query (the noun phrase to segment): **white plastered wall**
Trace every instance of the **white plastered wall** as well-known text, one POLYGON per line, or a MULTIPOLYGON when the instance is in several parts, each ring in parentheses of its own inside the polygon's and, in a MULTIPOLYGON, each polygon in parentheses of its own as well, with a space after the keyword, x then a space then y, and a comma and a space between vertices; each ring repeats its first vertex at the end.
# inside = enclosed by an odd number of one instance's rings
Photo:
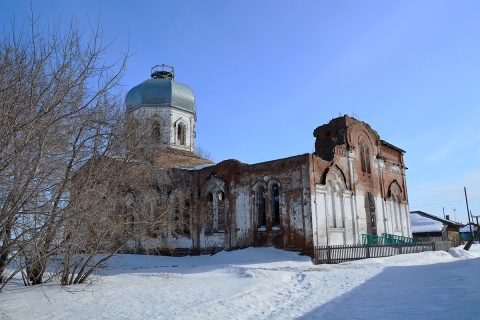
POLYGON ((143 122, 143 134, 149 135, 152 129, 151 125, 155 119, 160 122, 161 132, 161 138, 158 144, 163 147, 171 147, 192 152, 194 151, 195 131, 195 117, 192 113, 171 107, 142 107, 133 111, 133 116, 143 122), (185 126, 185 145, 180 145, 179 141, 177 141, 177 132, 176 130, 179 122, 182 122, 185 126))

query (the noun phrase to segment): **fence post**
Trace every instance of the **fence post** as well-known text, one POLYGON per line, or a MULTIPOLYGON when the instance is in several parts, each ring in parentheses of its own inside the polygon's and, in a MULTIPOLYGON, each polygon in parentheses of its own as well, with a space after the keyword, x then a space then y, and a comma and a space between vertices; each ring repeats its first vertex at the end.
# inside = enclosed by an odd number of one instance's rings
POLYGON ((366 247, 366 258, 370 258, 370 245, 367 244, 366 247))
POLYGON ((327 263, 330 264, 331 264, 331 247, 329 246, 327 246, 327 263))

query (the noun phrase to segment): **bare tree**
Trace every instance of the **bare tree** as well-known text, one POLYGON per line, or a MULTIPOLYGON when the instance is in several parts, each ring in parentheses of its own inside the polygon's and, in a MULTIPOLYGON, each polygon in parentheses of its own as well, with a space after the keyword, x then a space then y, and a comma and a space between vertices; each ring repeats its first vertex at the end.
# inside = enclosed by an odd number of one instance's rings
POLYGON ((170 188, 169 172, 145 162, 126 158, 98 157, 93 159, 79 170, 74 178, 71 201, 69 207, 70 212, 65 215, 67 219, 62 233, 61 256, 61 262, 54 274, 59 275, 60 283, 65 284, 85 283, 88 277, 119 251, 129 249, 136 251, 144 251, 142 243, 149 242, 158 247, 166 245, 159 239, 159 235, 168 232, 172 205, 168 195, 170 188), (95 178, 88 178, 94 172, 95 178))
POLYGON ((72 178, 75 172, 94 156, 114 156, 121 152, 120 136, 117 131, 121 121, 120 102, 117 87, 125 69, 126 56, 113 65, 106 65, 104 56, 107 46, 103 45, 101 29, 97 27, 82 33, 72 21, 66 29, 57 24, 42 32, 37 30, 37 21, 31 18, 29 32, 7 34, 5 30, 0 45, 0 277, 4 283, 17 272, 24 272, 28 283, 41 284, 50 257, 61 252, 61 240, 67 221, 67 214, 80 214, 73 210, 70 191, 72 178), (15 261, 17 265, 13 272, 7 275, 5 267, 15 261))
POLYGON ((73 21, 65 30, 58 24, 43 32, 37 31, 38 21, 31 19, 29 32, 4 34, 0 46, 0 289, 19 272, 26 285, 36 285, 52 278, 65 285, 84 282, 109 259, 117 253, 126 249, 145 250, 168 246, 166 239, 189 233, 190 221, 187 187, 173 197, 177 182, 172 181, 170 168, 153 166, 154 143, 147 141, 155 138, 139 129, 143 124, 125 114, 119 84, 125 69, 126 55, 113 65, 106 65, 104 56, 108 46, 103 44, 101 29, 97 27, 81 32, 73 21))
POLYGON ((213 161, 213 157, 210 151, 207 150, 200 146, 196 146, 195 148, 195 152, 194 152, 198 157, 212 161, 213 161))

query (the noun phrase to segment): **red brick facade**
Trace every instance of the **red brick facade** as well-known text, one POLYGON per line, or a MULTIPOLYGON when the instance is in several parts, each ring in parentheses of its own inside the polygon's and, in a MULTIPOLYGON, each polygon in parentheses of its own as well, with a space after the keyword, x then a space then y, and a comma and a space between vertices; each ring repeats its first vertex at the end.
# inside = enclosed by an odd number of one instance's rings
POLYGON ((183 187, 177 192, 188 194, 190 210, 189 218, 190 234, 182 239, 174 239, 175 246, 199 249, 218 247, 232 249, 253 246, 273 246, 286 249, 309 251, 315 245, 360 243, 362 234, 376 234, 387 233, 407 236, 411 234, 403 155, 404 151, 380 139, 379 135, 368 124, 344 115, 314 130, 316 152, 250 165, 234 160, 227 160, 217 164, 197 169, 182 170, 183 187))

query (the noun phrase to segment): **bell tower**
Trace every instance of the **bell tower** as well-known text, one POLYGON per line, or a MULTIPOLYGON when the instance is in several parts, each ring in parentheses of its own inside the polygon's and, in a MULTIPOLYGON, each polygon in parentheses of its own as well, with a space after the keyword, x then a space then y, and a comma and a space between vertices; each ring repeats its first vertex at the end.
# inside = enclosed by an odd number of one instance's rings
POLYGON ((171 148, 192 153, 194 152, 196 112, 196 106, 194 94, 190 87, 174 80, 175 75, 173 67, 163 64, 157 65, 151 69, 151 78, 134 87, 127 93, 125 101, 127 111, 139 124, 139 129, 141 135, 145 137, 142 141, 142 148, 171 148))

